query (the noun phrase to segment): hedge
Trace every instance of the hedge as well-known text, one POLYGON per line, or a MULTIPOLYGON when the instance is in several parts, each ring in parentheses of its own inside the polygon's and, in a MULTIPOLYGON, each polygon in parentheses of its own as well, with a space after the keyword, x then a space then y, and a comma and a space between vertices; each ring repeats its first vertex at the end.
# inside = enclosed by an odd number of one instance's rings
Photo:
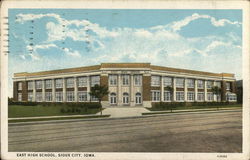
POLYGON ((88 108, 101 108, 101 104, 98 102, 17 102, 9 101, 8 105, 16 105, 31 106, 35 106, 39 105, 46 106, 66 106, 71 107, 88 108))
POLYGON ((181 107, 196 106, 213 106, 230 105, 238 104, 235 102, 152 102, 152 107, 155 108, 166 108, 173 109, 177 107, 181 107))

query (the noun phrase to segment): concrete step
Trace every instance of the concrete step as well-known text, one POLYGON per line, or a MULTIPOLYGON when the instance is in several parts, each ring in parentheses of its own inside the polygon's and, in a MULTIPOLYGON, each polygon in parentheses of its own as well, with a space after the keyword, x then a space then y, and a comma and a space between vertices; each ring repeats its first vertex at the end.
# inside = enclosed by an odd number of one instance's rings
MULTIPOLYGON (((111 115, 110 117, 114 118, 115 117, 127 117, 142 116, 142 113, 151 112, 145 108, 141 107, 112 107, 114 108, 109 107, 107 108, 105 108, 102 112, 103 115, 111 115)), ((100 115, 100 111, 99 113, 96 114, 99 115, 100 115)))

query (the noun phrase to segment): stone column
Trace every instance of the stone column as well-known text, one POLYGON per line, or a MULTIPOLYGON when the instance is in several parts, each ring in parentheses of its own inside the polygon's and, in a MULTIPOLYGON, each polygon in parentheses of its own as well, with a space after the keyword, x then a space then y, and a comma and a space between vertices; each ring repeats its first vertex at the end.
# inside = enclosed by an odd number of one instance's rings
POLYGON ((161 100, 163 103, 164 99, 164 76, 161 76, 161 100))
POLYGON ((195 99, 193 100, 197 101, 198 99, 198 80, 196 78, 195 81, 194 92, 195 90, 194 95, 195 93, 195 99))
POLYGON ((45 94, 45 80, 43 78, 42 83, 42 102, 45 102, 46 101, 45 94))
POLYGON ((63 78, 62 82, 63 80, 63 102, 66 102, 67 99, 66 94, 66 78, 63 78))
POLYGON ((91 90, 91 77, 89 76, 87 76, 87 101, 90 101, 91 99, 90 95, 89 94, 91 90))
POLYGON ((75 97, 74 101, 76 102, 80 101, 78 99, 78 87, 77 83, 78 85, 78 81, 77 77, 74 77, 74 99, 75 97))
POLYGON ((120 73, 118 76, 118 85, 117 98, 117 105, 120 106, 122 105, 122 92, 121 94, 122 90, 122 86, 121 88, 122 84, 122 80, 121 75, 120 73))
POLYGON ((33 100, 31 101, 35 102, 36 100, 36 91, 35 80, 33 80, 32 84, 33 82, 33 100))
POLYGON ((206 103, 207 99, 207 82, 208 81, 204 80, 204 100, 206 103))
POLYGON ((184 100, 186 103, 187 99, 187 78, 185 78, 184 81, 184 100))
POLYGON ((175 103, 176 99, 176 79, 177 78, 173 77, 173 100, 175 103))
POLYGON ((130 106, 135 106, 135 100, 134 85, 134 76, 135 75, 131 74, 130 79, 130 106))
POLYGON ((55 102, 56 101, 55 94, 55 79, 53 77, 52 82, 52 102, 55 102))

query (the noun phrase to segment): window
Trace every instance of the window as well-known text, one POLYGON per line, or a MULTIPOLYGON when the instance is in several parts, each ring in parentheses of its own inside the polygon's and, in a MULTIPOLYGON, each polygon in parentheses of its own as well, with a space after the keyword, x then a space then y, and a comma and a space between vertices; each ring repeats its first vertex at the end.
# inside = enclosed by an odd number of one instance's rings
POLYGON ((67 93, 66 91, 67 102, 73 102, 74 100, 74 92, 72 91, 68 91, 67 93))
POLYGON ((122 75, 122 85, 129 85, 129 75, 122 75))
POLYGON ((215 93, 216 100, 217 102, 221 101, 221 94, 217 94, 217 96, 215 93))
POLYGON ((151 76, 151 86, 160 86, 160 76, 151 76))
POLYGON ((213 82, 211 81, 207 81, 207 89, 211 89, 213 85, 213 82))
POLYGON ((176 93, 176 101, 184 101, 184 92, 180 91, 182 92, 179 91, 177 92, 176 93))
POLYGON ((229 101, 237 101, 237 97, 235 93, 230 93, 229 91, 226 95, 226 100, 229 101))
POLYGON ((33 99, 33 92, 28 92, 28 101, 30 101, 30 103, 33 99))
POLYGON ((91 87, 95 86, 96 85, 100 85, 100 76, 91 76, 91 87))
POLYGON ((187 87, 190 88, 194 88, 194 79, 187 79, 187 87))
POLYGON ((87 87, 87 77, 78 77, 78 87, 87 87))
POLYGON ((226 90, 229 91, 230 91, 230 82, 226 82, 226 90))
POLYGON ((110 96, 110 104, 116 104, 117 103, 116 94, 117 93, 111 93, 110 96))
POLYGON ((165 91, 164 94, 164 101, 171 101, 172 97, 172 95, 170 91, 165 91))
POLYGON ((117 85, 117 75, 110 75, 109 78, 109 85, 113 86, 111 85, 117 85))
POLYGON ((36 89, 42 89, 42 81, 38 80, 40 81, 36 81, 36 89))
POLYGON ((129 94, 127 93, 123 93, 123 104, 128 104, 129 102, 129 94))
POLYGON ((98 101, 98 97, 97 99, 95 96, 91 96, 91 101, 98 101))
POLYGON ((41 102, 42 100, 42 92, 36 92, 36 100, 37 102, 41 102))
POLYGON ((221 82, 220 81, 216 81, 215 84, 215 86, 219 87, 220 89, 221 87, 221 82))
POLYGON ((45 101, 47 102, 51 102, 52 100, 52 92, 45 92, 45 101))
POLYGON ((142 84, 142 76, 140 75, 134 75, 134 82, 135 86, 141 86, 142 84))
POLYGON ((176 78, 176 87, 179 88, 183 88, 184 86, 184 79, 182 78, 176 78))
POLYGON ((33 90, 33 81, 28 81, 28 90, 33 90))
POLYGON ((199 89, 203 89, 204 87, 204 81, 202 80, 198 80, 198 87, 199 89))
POLYGON ((195 97, 195 93, 193 92, 187 92, 187 101, 194 101, 195 97))
POLYGON ((55 83, 56 88, 62 88, 63 86, 63 79, 57 79, 56 78, 55 83))
POLYGON ((168 77, 163 77, 163 83, 164 87, 171 86, 172 86, 172 78, 168 77))
POLYGON ((152 91, 151 94, 151 98, 153 102, 157 102, 160 101, 160 91, 152 91))
POLYGON ((18 101, 22 101, 22 93, 18 93, 18 101))
POLYGON ((67 78, 66 81, 66 87, 69 88, 74 88, 74 78, 67 78))
POLYGON ((213 93, 212 92, 208 92, 207 95, 207 100, 209 101, 213 101, 213 93))
POLYGON ((204 101, 204 93, 202 92, 198 92, 197 96, 197 100, 200 101, 204 101))
POLYGON ((142 98, 141 93, 137 92, 135 96, 136 104, 141 104, 142 102, 142 98))
POLYGON ((79 102, 82 102, 87 101, 87 92, 83 91, 79 91, 78 94, 79 102))
POLYGON ((18 82, 18 90, 22 90, 22 82, 18 82))
POLYGON ((45 80, 45 88, 47 89, 51 89, 52 87, 52 80, 45 80))
POLYGON ((61 92, 56 92, 55 95, 56 93, 55 97, 56 95, 55 99, 56 97, 56 102, 62 102, 63 100, 63 93, 61 92))

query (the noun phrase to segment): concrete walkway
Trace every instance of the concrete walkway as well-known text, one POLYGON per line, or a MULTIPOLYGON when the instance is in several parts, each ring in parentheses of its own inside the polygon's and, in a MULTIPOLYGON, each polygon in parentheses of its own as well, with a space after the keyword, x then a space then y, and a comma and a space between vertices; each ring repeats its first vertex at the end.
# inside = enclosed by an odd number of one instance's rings
MULTIPOLYGON (((110 108, 106 108, 102 111, 103 115, 112 115, 110 116, 111 118, 118 117, 127 117, 142 116, 142 112, 143 113, 151 112, 145 108, 141 107, 118 107, 114 108, 108 107, 110 108)), ((97 113, 97 115, 100 115, 100 113, 97 113)))

